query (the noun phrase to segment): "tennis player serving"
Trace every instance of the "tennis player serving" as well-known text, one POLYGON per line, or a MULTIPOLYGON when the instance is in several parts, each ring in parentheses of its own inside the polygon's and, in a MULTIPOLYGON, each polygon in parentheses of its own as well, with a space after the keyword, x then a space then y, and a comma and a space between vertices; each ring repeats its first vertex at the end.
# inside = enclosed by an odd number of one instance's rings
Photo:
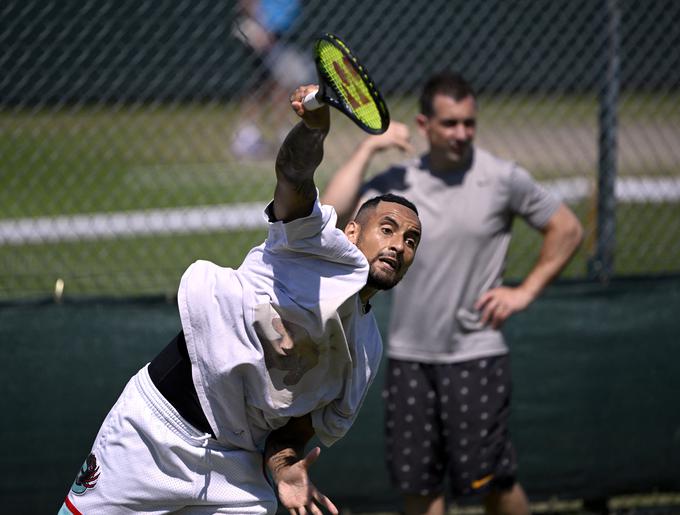
POLYGON ((201 513, 275 514, 278 498, 291 514, 339 513, 337 508, 309 479, 309 469, 321 452, 317 446, 306 454, 305 447, 314 434, 327 447, 345 435, 352 424, 378 369, 383 346, 369 301, 377 291, 391 288, 402 278, 413 261, 420 238, 421 226, 415 206, 400 196, 385 195, 367 201, 344 231, 337 229, 334 209, 320 204, 313 174, 323 157, 323 144, 330 127, 330 114, 327 105, 309 112, 301 102, 316 86, 299 87, 290 97, 290 105, 302 120, 290 131, 277 154, 274 199, 264 211, 270 225, 266 242, 252 249, 238 269, 224 268, 206 261, 196 261, 184 273, 179 287, 178 302, 182 331, 147 365, 131 379, 104 422, 59 514, 201 513))

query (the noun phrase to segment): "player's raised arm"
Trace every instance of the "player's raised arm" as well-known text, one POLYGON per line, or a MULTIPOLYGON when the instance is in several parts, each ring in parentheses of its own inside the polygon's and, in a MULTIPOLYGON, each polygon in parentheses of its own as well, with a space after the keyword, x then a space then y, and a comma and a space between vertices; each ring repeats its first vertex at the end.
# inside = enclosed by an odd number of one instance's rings
POLYGON ((286 222, 309 215, 311 213, 316 196, 316 188, 313 178, 314 172, 323 159, 323 143, 330 127, 330 114, 327 105, 311 111, 304 108, 302 101, 308 93, 319 88, 314 85, 297 87, 290 97, 291 107, 302 120, 289 132, 282 145, 277 156, 275 168, 277 181, 274 195, 273 212, 276 219, 286 222))

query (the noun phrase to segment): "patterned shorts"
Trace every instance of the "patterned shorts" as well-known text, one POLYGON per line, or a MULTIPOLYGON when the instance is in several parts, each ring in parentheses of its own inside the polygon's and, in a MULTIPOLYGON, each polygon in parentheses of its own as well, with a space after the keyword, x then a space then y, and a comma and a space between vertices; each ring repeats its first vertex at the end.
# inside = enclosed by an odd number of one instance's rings
POLYGON ((448 474, 452 493, 457 496, 485 493, 491 488, 502 489, 510 488, 515 482, 516 458, 509 436, 508 428, 511 388, 509 355, 504 355, 452 364, 431 364, 389 359, 384 393, 385 411, 387 464, 393 484, 404 493, 415 495, 436 495, 442 492, 445 479, 448 474))

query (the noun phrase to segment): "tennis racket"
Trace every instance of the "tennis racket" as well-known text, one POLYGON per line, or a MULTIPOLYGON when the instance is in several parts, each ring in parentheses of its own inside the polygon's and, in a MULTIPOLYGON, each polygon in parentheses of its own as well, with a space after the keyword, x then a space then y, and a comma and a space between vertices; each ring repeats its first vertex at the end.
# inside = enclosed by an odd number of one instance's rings
POLYGON ((325 104, 338 109, 365 131, 371 134, 382 134, 387 130, 390 119, 387 106, 365 68, 342 40, 333 34, 325 33, 317 39, 314 48, 314 58, 319 81, 319 90, 307 95, 303 101, 304 108, 311 110, 317 109, 325 104))

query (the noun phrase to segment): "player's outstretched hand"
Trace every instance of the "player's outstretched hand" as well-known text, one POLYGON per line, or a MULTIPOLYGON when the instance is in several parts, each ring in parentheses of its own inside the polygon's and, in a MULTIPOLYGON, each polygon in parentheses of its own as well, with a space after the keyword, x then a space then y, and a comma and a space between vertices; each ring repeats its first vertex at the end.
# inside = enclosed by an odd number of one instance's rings
POLYGON ((313 84, 311 85, 300 86, 291 94, 289 99, 293 110, 297 115, 301 117, 306 126, 312 129, 319 129, 328 131, 330 124, 330 111, 329 106, 325 105, 313 110, 306 109, 303 104, 303 99, 310 93, 318 91, 319 87, 313 84))
POLYGON ((320 455, 320 448, 315 446, 304 459, 300 460, 289 466, 279 469, 276 474, 276 480, 279 498, 282 505, 288 510, 291 515, 323 515, 322 507, 334 515, 339 514, 338 510, 331 500, 319 491, 310 480, 308 470, 320 455))
POLYGON ((394 120, 392 120, 389 125, 387 131, 379 135, 370 136, 364 140, 364 144, 373 152, 377 152, 388 149, 395 148, 407 153, 413 153, 415 150, 410 141, 410 131, 407 125, 394 120))

